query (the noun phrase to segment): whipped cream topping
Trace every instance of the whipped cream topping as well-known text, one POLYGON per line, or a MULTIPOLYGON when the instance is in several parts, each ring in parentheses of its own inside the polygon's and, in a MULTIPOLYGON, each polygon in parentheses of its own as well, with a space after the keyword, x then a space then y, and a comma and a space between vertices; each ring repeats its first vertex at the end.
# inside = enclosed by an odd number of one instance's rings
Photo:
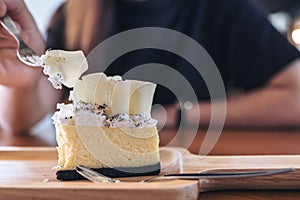
POLYGON ((82 102, 82 101, 75 104, 57 104, 57 108, 60 111, 55 112, 52 118, 55 124, 59 124, 70 125, 72 124, 84 126, 103 126, 113 128, 121 127, 136 128, 143 128, 156 126, 157 120, 141 115, 133 115, 131 116, 127 114, 117 114, 111 117, 107 117, 104 112, 105 107, 82 102))
POLYGON ((62 85, 63 79, 61 73, 52 74, 50 73, 51 71, 51 67, 49 66, 44 65, 43 68, 43 72, 44 74, 49 76, 48 79, 52 84, 55 89, 62 89, 62 85))

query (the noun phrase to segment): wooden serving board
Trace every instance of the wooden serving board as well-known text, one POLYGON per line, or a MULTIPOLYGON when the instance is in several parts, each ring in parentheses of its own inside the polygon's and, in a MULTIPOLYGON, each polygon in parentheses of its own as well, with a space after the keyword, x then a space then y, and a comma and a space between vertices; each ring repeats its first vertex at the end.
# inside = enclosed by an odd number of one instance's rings
MULTIPOLYGON (((51 168, 56 165, 57 153, 55 148, 24 148, 0 147, 0 199, 20 199, 24 200, 29 199, 66 199, 75 200, 91 198, 95 199, 154 199, 158 200, 163 199, 197 199, 199 192, 208 190, 229 189, 300 189, 300 180, 299 169, 291 173, 272 176, 256 177, 251 178, 217 179, 204 179, 197 181, 177 180, 161 182, 143 183, 137 182, 143 178, 133 178, 123 179, 124 182, 116 184, 102 183, 97 184, 87 181, 82 181, 60 182, 55 179, 55 171, 51 168)), ((162 168, 162 173, 189 172, 196 172, 206 170, 233 170, 266 169, 284 167, 291 167, 300 168, 300 156, 212 156, 202 157, 191 154, 183 148, 171 148, 169 147, 160 149, 162 168)))

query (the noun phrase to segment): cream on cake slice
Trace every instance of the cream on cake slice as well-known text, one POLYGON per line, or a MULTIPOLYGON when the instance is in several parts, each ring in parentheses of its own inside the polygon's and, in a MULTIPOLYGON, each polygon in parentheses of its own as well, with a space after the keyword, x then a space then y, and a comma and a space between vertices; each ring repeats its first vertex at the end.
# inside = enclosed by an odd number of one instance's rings
POLYGON ((61 74, 63 78, 59 81, 68 87, 73 87, 70 96, 72 103, 68 104, 58 104, 58 110, 53 117, 56 130, 58 147, 57 148, 59 156, 57 170, 57 178, 60 180, 74 180, 83 178, 74 171, 76 165, 84 165, 92 168, 105 175, 112 177, 120 177, 146 175, 154 175, 160 173, 159 142, 158 133, 156 127, 157 121, 151 118, 150 112, 152 104, 152 100, 156 85, 154 83, 132 80, 124 80, 119 76, 108 77, 103 73, 97 73, 89 74, 80 78, 81 75, 87 68, 86 60, 82 53, 77 52, 75 53, 55 50, 52 58, 52 52, 50 49, 42 59, 48 65, 55 64, 54 69, 48 69, 53 67, 46 67, 50 75, 61 74), (73 58, 78 64, 74 65, 73 58), (67 61, 62 58, 68 57, 67 61), (56 58, 58 54, 60 58, 56 58))
POLYGON ((56 89, 62 89, 62 84, 70 88, 73 87, 78 78, 88 69, 88 64, 86 59, 82 51, 72 51, 52 50, 48 50, 45 54, 41 56, 41 58, 44 64, 43 69, 44 67, 43 73, 49 76, 48 80, 51 82, 56 89))

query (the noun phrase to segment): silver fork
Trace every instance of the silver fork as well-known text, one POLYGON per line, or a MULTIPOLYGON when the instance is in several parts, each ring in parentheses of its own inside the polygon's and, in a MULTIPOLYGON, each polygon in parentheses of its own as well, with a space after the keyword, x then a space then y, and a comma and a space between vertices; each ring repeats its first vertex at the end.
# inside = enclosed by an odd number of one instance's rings
MULTIPOLYGON (((213 172, 205 171, 197 173, 191 173, 173 174, 169 174, 148 178, 141 181, 139 182, 141 183, 152 182, 157 181, 161 181, 178 179, 191 180, 207 179, 228 178, 233 178, 252 177, 261 176, 272 175, 291 172, 294 171, 294 168, 280 168, 278 169, 273 169, 257 171, 247 171, 225 172, 213 172)), ((117 183, 121 182, 120 180, 111 178, 103 175, 85 166, 79 165, 77 166, 76 167, 76 171, 84 177, 89 180, 96 183, 117 183)))
POLYGON ((0 22, 3 27, 16 39, 19 45, 18 48, 17 55, 20 60, 21 61, 27 65, 35 67, 38 67, 43 65, 43 63, 39 56, 29 47, 25 44, 17 27, 13 20, 12 20, 10 16, 7 15, 2 18, 0 18, 0 22))

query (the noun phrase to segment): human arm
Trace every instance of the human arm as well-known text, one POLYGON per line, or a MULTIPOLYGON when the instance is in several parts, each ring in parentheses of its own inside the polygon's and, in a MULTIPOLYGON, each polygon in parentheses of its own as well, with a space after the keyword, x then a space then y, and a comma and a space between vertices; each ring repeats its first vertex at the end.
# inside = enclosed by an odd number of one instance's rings
MULTIPOLYGON (((290 64, 272 78, 262 87, 247 93, 242 94, 233 98, 229 97, 226 102, 226 111, 225 126, 234 127, 264 127, 287 126, 300 126, 300 60, 296 60, 290 64)), ((199 123, 202 125, 209 125, 211 118, 211 113, 212 103, 201 101, 199 103, 193 105, 192 109, 184 112, 184 116, 181 116, 188 125, 193 125, 199 123), (198 113, 197 109, 200 109, 200 119, 197 117, 198 113)), ((157 113, 153 113, 153 117, 159 120, 159 126, 162 126, 165 122, 165 126, 170 127, 175 127, 177 120, 177 109, 175 105, 166 107, 166 116, 161 112, 157 113)), ((216 102, 217 105, 225 102, 216 102)))
MULTIPOLYGON (((15 133, 26 131, 50 111, 55 109, 55 104, 60 98, 60 92, 53 89, 47 79, 42 73, 42 68, 34 68, 25 65, 18 60, 16 55, 17 43, 6 31, 1 25, 0 30, 0 91, 1 95, 0 102, 0 127, 4 132, 15 133)), ((40 55, 45 51, 45 44, 40 33, 39 32, 35 23, 24 2, 20 0, 0 0, 0 17, 2 17, 8 13, 19 26, 24 41, 40 55)))
MULTIPOLYGON (((254 127, 271 126, 300 126, 300 60, 296 60, 268 81, 265 86, 248 93, 246 93, 234 98, 229 98, 226 103, 227 108, 225 126, 250 126, 254 127)), ((211 104, 207 103, 199 103, 201 116, 200 124, 207 124, 210 122, 211 112, 211 104)), ((196 111, 187 112, 187 121, 191 123, 195 122, 194 116, 196 111)))

